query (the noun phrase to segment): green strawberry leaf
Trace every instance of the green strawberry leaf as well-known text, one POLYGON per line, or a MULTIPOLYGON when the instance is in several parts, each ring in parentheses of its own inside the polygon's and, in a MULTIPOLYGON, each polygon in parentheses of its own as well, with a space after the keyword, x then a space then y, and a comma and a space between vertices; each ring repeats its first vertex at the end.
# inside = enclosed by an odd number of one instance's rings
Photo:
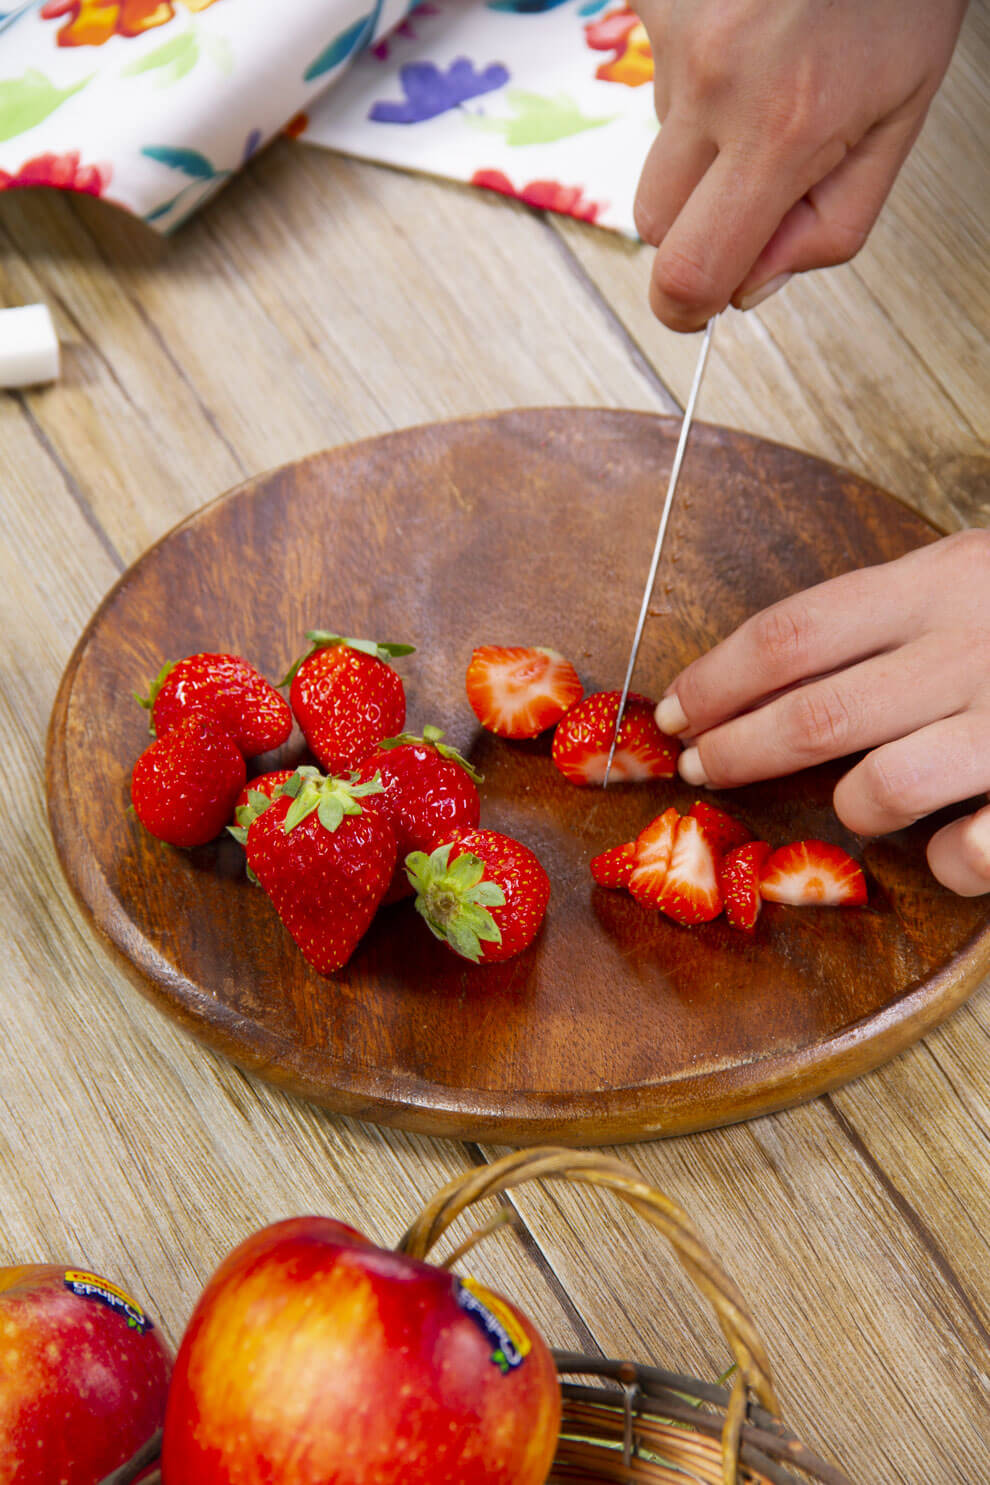
POLYGON ((462 767, 476 784, 483 783, 483 775, 475 769, 469 761, 453 747, 441 742, 445 731, 427 723, 423 728, 422 737, 412 733, 402 733, 392 738, 383 740, 378 746, 383 749, 391 749, 403 745, 428 745, 433 747, 438 754, 462 767))

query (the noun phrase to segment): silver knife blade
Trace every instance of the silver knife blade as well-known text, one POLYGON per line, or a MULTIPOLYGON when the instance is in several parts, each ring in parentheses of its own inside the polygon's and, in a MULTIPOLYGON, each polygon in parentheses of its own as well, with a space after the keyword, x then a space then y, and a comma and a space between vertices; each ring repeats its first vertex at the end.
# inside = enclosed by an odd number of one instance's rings
POLYGON ((716 317, 712 316, 707 324, 699 352, 689 396, 683 413, 679 436, 661 514, 653 553, 628 662, 602 786, 607 787, 637 657, 654 588, 663 545, 689 433, 710 347, 712 342, 716 317))

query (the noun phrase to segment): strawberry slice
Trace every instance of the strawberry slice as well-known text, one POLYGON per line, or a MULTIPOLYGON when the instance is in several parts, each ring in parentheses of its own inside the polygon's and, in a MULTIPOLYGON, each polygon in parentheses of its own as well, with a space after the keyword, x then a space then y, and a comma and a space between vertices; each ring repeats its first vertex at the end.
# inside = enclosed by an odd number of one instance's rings
MULTIPOLYGON (((572 707, 560 721, 554 735, 551 759, 571 784, 596 785, 603 782, 621 697, 620 691, 591 694, 572 707)), ((680 745, 677 740, 661 732, 654 719, 654 701, 630 692, 619 732, 610 778, 617 782, 637 782, 655 778, 670 778, 675 774, 680 745)))
POLYGON ((583 687, 573 666, 555 650, 539 647, 485 645, 474 650, 466 675, 467 698, 482 726, 487 730, 507 738, 532 738, 555 724, 583 695, 583 687))
POLYGON ((710 921, 722 911, 722 899, 718 884, 716 856, 708 836, 695 816, 685 815, 678 820, 670 861, 656 906, 680 924, 689 925, 710 921))
POLYGON ((698 819, 709 838, 717 856, 722 856, 737 847, 753 840, 753 834, 744 824, 727 813, 704 800, 697 800, 689 811, 690 815, 698 819))
POLYGON ((671 858, 678 826, 681 818, 679 811, 673 806, 652 821, 640 834, 635 843, 635 864, 629 880, 629 889, 636 900, 645 906, 658 908, 671 858))
POLYGON ((718 878, 725 914, 731 926, 748 932, 754 928, 762 906, 760 883, 761 872, 771 852, 771 846, 764 841, 752 840, 729 851, 719 862, 718 878))
POLYGON ((861 868, 846 851, 837 845, 813 839, 790 843, 774 851, 765 864, 761 875, 760 888, 764 900, 800 906, 811 905, 827 906, 860 905, 867 901, 867 887, 861 868))
POLYGON ((594 857, 590 864, 591 875, 597 884, 604 887, 617 889, 627 887, 635 865, 636 842, 625 842, 594 857))

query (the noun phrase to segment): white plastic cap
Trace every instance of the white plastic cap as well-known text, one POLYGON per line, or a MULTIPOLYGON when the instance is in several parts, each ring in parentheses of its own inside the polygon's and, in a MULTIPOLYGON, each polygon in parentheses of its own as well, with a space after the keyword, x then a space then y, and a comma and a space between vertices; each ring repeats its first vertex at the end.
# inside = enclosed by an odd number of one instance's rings
POLYGON ((53 381, 59 376, 59 345, 49 310, 44 303, 0 310, 0 387, 15 388, 53 381))

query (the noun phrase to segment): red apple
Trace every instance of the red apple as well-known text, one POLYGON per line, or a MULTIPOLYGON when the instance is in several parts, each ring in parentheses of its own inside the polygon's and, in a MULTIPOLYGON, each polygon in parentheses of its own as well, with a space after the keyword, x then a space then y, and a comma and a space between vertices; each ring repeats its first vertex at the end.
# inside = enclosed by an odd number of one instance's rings
POLYGON ((171 1358, 159 1332, 139 1305, 114 1284, 88 1272, 50 1265, 0 1268, 0 1485, 98 1485, 107 1475, 131 1461, 163 1424, 171 1358))
POLYGON ((374 1246, 358 1232, 328 1218, 306 1217, 280 1222, 252 1236, 225 1260, 201 1296, 179 1349, 166 1417, 162 1462, 164 1485, 472 1485, 543 1485, 551 1466, 560 1421, 560 1389, 551 1355, 533 1326, 507 1301, 445 1270, 374 1246))

